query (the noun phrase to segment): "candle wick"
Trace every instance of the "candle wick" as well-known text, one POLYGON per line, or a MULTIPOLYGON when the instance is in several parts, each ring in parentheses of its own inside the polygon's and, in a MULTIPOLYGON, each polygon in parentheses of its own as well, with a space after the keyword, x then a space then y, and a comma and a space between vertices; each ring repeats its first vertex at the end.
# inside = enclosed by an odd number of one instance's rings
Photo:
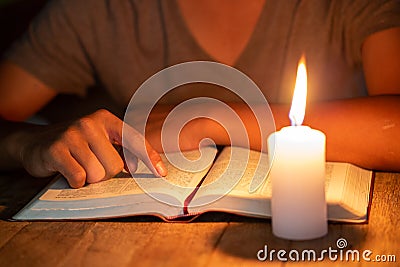
POLYGON ((289 115, 290 120, 291 122, 291 126, 299 126, 302 124, 300 124, 296 121, 296 117, 291 115, 289 115))

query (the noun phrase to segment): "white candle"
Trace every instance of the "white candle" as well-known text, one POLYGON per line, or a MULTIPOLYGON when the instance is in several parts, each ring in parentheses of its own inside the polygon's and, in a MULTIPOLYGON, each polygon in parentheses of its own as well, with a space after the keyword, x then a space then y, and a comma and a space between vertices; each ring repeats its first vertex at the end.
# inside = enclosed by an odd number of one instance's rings
POLYGON ((270 173, 272 188, 272 198, 271 202, 272 214, 272 227, 274 235, 282 238, 294 240, 304 240, 317 238, 323 236, 327 233, 327 208, 325 198, 325 135, 321 132, 306 126, 301 126, 304 117, 307 81, 307 76, 304 62, 300 63, 298 68, 296 84, 291 110, 289 116, 292 122, 292 126, 285 127, 268 137, 268 149, 270 157, 271 169, 270 173))

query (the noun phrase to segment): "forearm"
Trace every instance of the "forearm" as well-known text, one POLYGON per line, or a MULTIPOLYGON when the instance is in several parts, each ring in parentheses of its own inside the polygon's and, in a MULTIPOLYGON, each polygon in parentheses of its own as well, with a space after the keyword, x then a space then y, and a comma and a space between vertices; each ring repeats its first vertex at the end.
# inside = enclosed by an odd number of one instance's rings
POLYGON ((327 137, 327 159, 331 161, 339 161, 350 162, 363 167, 377 170, 400 171, 400 96, 378 96, 376 97, 370 97, 322 103, 311 105, 307 108, 305 124, 309 125, 324 132, 327 137))
MULTIPOLYGON (((327 161, 349 162, 365 168, 380 170, 400 171, 400 96, 381 96, 344 100, 340 100, 307 105, 305 120, 303 124, 322 131, 327 135, 327 161)), ((231 105, 244 122, 250 139, 250 145, 252 149, 261 149, 261 142, 266 142, 260 138, 257 122, 251 114, 249 109, 240 104, 231 105)), ((271 109, 274 116, 277 130, 290 124, 288 117, 290 105, 271 105, 271 109)), ((210 136, 219 144, 227 145, 230 141, 228 135, 221 126, 210 120, 206 128, 210 136)))

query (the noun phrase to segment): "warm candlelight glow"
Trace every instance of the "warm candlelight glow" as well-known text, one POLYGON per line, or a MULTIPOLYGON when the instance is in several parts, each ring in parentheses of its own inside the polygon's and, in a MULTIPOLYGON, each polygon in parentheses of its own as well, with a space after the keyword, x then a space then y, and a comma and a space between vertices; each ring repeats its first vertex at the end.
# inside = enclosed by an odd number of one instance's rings
POLYGON ((271 134, 268 140, 268 151, 271 168, 270 172, 272 193, 271 203, 272 219, 272 229, 275 236, 293 240, 304 240, 322 237, 327 234, 327 207, 325 197, 325 148, 326 138, 323 132, 302 125, 305 113, 307 90, 307 74, 304 56, 298 63, 297 74, 291 109, 289 115, 292 126, 283 127, 280 131, 271 134))
POLYGON ((305 58, 303 55, 298 64, 296 82, 292 102, 291 108, 289 113, 289 117, 291 121, 292 126, 300 126, 304 120, 306 103, 307 91, 307 72, 305 62, 305 58))

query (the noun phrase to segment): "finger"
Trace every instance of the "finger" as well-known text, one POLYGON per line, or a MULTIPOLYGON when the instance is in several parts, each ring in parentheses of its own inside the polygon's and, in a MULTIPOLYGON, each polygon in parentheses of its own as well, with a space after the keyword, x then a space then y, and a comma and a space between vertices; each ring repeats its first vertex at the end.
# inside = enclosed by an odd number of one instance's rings
POLYGON ((124 128, 125 140, 124 145, 130 152, 134 154, 143 161, 146 166, 157 176, 167 176, 167 171, 163 163, 159 154, 147 141, 144 137, 131 127, 125 124, 124 128))
MULTIPOLYGON (((159 153, 154 149, 146 139, 144 139, 146 150, 148 157, 145 159, 148 160, 155 167, 158 173, 162 176, 166 176, 167 174, 167 170, 161 158, 159 153)), ((147 166, 149 165, 147 164, 146 164, 147 166)))
MULTIPOLYGON (((124 166, 123 169, 129 173, 129 169, 127 163, 126 164, 127 160, 125 158, 124 152, 122 146, 118 145, 116 145, 114 144, 113 146, 121 158, 123 162, 124 166)), ((128 152, 128 150, 125 151, 128 152)), ((129 157, 128 155, 127 157, 129 157)))
POLYGON ((125 148, 135 155, 144 162, 147 167, 157 176, 164 176, 168 173, 162 161, 160 156, 151 146, 140 133, 128 125, 123 123, 122 121, 110 113, 104 113, 104 125, 110 141, 114 143, 122 145, 122 132, 124 126, 124 136, 125 140, 124 144, 125 148))
POLYGON ((72 156, 84 169, 86 173, 86 183, 95 183, 105 179, 106 175, 105 169, 96 156, 87 144, 82 144, 78 146, 70 147, 70 152, 72 156))
POLYGON ((94 130, 89 132, 90 133, 85 133, 89 146, 90 150, 93 152, 97 159, 100 163, 105 171, 104 180, 114 176, 123 170, 124 164, 120 156, 117 151, 110 142, 108 138, 103 131, 95 129, 94 130))
POLYGON ((106 133, 103 127, 104 123, 100 115, 105 116, 99 113, 79 119, 67 134, 65 140, 69 146, 73 156, 84 168, 86 170, 88 183, 95 183, 115 175, 123 169, 123 163, 117 152, 109 141, 106 133))
POLYGON ((133 154, 127 150, 126 150, 124 155, 125 165, 126 166, 126 170, 131 173, 131 175, 137 171, 138 165, 138 158, 133 154))
POLYGON ((86 177, 86 173, 84 169, 71 155, 68 150, 62 150, 64 151, 59 151, 56 158, 50 159, 52 167, 51 167, 54 171, 58 171, 60 173, 65 177, 69 184, 73 188, 79 188, 85 186, 86 177))

